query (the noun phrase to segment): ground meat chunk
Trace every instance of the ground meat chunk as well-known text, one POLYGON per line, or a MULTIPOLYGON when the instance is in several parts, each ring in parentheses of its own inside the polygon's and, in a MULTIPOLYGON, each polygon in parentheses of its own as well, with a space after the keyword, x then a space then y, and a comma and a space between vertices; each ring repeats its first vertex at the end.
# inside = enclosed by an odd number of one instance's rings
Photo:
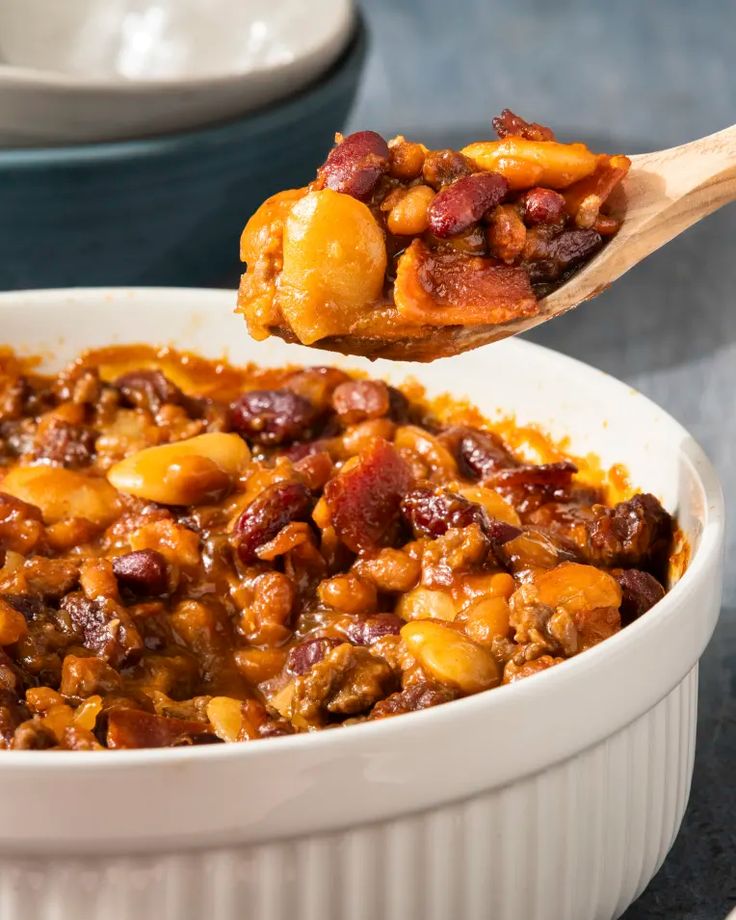
POLYGON ((17 750, 43 750, 57 746, 57 739, 51 730, 44 725, 40 719, 34 718, 21 723, 16 729, 11 747, 17 750))
POLYGON ((103 387, 98 368, 86 367, 76 363, 60 373, 54 388, 56 397, 63 402, 71 402, 77 405, 95 405, 99 399, 103 387))
POLYGON ((307 673, 317 662, 321 661, 330 650, 342 644, 340 639, 332 637, 314 637, 303 642, 290 649, 287 659, 287 669, 291 674, 299 675, 307 673))
POLYGON ((0 690, 10 690, 19 694, 31 683, 19 666, 14 662, 4 650, 0 649, 0 690))
POLYGON ((34 555, 27 560, 23 567, 23 576, 28 590, 46 600, 56 600, 69 592, 77 585, 79 578, 79 560, 72 558, 57 558, 34 555))
POLYGON ((43 614, 47 609, 42 601, 39 597, 28 594, 1 594, 0 598, 24 616, 26 621, 30 622, 43 614))
POLYGON ((16 421, 0 422, 0 451, 4 457, 11 459, 23 456, 32 456, 34 451, 37 426, 34 418, 26 418, 16 421))
POLYGON ((425 709, 450 701, 455 698, 455 694, 449 687, 425 682, 417 682, 402 690, 394 693, 377 703, 373 708, 370 715, 371 719, 378 719, 409 712, 425 709))
POLYGON ((13 691, 0 689, 0 749, 6 749, 11 746, 15 732, 19 725, 30 717, 29 711, 25 704, 13 691))
POLYGON ((426 155, 422 170, 424 182, 431 187, 436 190, 448 185, 461 178, 468 176, 475 171, 475 164, 461 153, 450 149, 431 151, 426 155))
POLYGON ((510 600, 510 607, 511 611, 510 624, 515 631, 514 639, 519 646, 526 646, 533 645, 540 653, 558 651, 558 645, 555 639, 549 634, 549 623, 554 613, 554 609, 540 601, 536 587, 532 584, 523 585, 515 591, 510 600))
POLYGON ((405 496, 401 503, 401 512, 412 528, 416 536, 424 536, 434 538, 444 535, 452 528, 468 527, 476 523, 483 532, 489 528, 489 519, 486 511, 482 506, 466 499, 462 496, 448 490, 422 486, 414 489, 405 496))
POLYGON ((594 563, 609 567, 636 568, 650 573, 661 580, 665 578, 668 559, 672 544, 674 529, 672 518, 653 495, 641 492, 629 500, 618 504, 613 508, 598 506, 595 510, 595 516, 589 527, 590 554, 594 563))
POLYGON ((533 675, 549 668, 566 660, 561 657, 555 657, 548 655, 544 655, 538 658, 526 661, 518 662, 514 660, 507 662, 504 671, 503 683, 507 684, 533 675))
POLYGON ((70 725, 64 729, 62 747, 66 750, 102 750, 103 746, 98 742, 94 734, 88 730, 78 726, 70 725))
POLYGON ((83 645, 104 660, 109 662, 114 666, 126 660, 130 660, 143 649, 143 641, 131 618, 123 608, 108 598, 88 599, 80 591, 65 595, 61 603, 61 609, 69 615, 72 625, 79 634, 83 645))
POLYGON ((72 424, 63 420, 53 418, 39 430, 33 455, 33 460, 41 460, 53 465, 63 466, 69 468, 77 468, 88 466, 93 459, 97 434, 93 429, 86 426, 72 424))
POLYGON ((426 586, 440 586, 452 584, 458 572, 471 569, 483 563, 487 558, 491 544, 487 535, 477 523, 466 527, 451 528, 441 536, 426 543, 421 556, 422 574, 422 583, 426 586))
POLYGON ((81 699, 97 694, 103 694, 118 691, 121 687, 121 678, 117 671, 104 661, 96 657, 89 657, 83 658, 73 655, 68 655, 64 658, 62 669, 60 691, 66 697, 81 699))
POLYGON ((292 704, 292 717, 296 724, 318 725, 326 722, 331 715, 355 715, 366 712, 377 702, 393 690, 398 682, 398 677, 385 660, 374 655, 367 649, 345 643, 333 649, 305 674, 295 680, 292 704))
POLYGON ((34 550, 41 540, 44 534, 44 529, 41 511, 36 506, 25 502, 20 499, 0 491, 0 549, 11 550, 26 555, 34 550))
POLYGON ((535 658, 543 651, 570 657, 594 645, 621 629, 619 609, 621 601, 621 590, 615 579, 609 574, 595 567, 567 561, 548 571, 534 573, 529 581, 516 590, 510 600, 511 613, 510 624, 515 630, 515 641, 522 647, 531 646, 535 658))

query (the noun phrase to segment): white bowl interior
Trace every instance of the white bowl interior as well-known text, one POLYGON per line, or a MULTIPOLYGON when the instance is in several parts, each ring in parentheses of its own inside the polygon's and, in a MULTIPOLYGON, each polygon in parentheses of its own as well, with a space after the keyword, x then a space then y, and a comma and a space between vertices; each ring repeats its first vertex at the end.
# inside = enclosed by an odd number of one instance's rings
MULTIPOLYGON (((655 492, 678 517, 694 551, 691 564, 680 583, 653 611, 606 642, 534 678, 422 712, 336 731, 274 739, 266 743, 120 752, 102 759, 83 752, 15 752, 1 759, 4 819, 0 832, 0 848, 29 852, 80 846, 122 851, 195 845, 217 842, 254 842, 360 824, 431 807, 507 784, 561 761, 611 735, 653 707, 691 671, 712 632, 719 606, 723 510, 717 478, 702 451, 678 424, 647 399, 609 376, 555 353, 523 342, 509 341, 431 365, 407 365, 336 358, 333 363, 362 368, 397 383, 413 375, 431 392, 467 396, 488 415, 514 413, 519 422, 537 422, 554 437, 568 436, 573 453, 595 452, 603 464, 624 463, 635 485, 655 492), (111 782, 117 789, 103 828, 89 802, 108 795, 111 782), (157 801, 157 820, 150 821, 149 801, 157 801)), ((1 339, 21 352, 39 355, 47 368, 58 368, 84 348, 118 343, 159 342, 238 362, 256 361, 262 364, 330 363, 332 356, 274 341, 255 343, 246 334, 242 318, 233 314, 234 292, 221 291, 125 289, 9 293, 0 295, 1 339)))
POLYGON ((7 66, 98 81, 136 80, 177 80, 233 74, 246 75, 263 71, 296 70, 300 61, 309 61, 318 69, 327 66, 347 40, 353 13, 351 0, 277 0, 112 0, 4 0, 0 7, 0 63, 7 66))

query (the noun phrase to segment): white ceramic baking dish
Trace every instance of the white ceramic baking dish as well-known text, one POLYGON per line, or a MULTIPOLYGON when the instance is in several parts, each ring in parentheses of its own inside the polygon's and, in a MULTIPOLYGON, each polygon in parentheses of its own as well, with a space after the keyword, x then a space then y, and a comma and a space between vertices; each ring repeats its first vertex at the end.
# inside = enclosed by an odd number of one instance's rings
MULTIPOLYGON (((0 917, 4 920, 439 920, 602 920, 618 916, 652 878, 674 840, 687 802, 694 755, 698 661, 717 621, 722 571, 723 502, 716 476, 699 447, 677 423, 637 392, 592 368, 527 343, 510 341, 428 366, 375 363, 369 370, 396 381, 412 374, 434 392, 466 395, 489 415, 514 412, 520 422, 535 420, 554 436, 569 435, 571 451, 596 453, 605 465, 623 461, 637 486, 655 492, 678 517, 693 550, 686 575, 656 608, 610 640, 538 676, 434 709, 346 729, 239 745, 109 753, 9 752, 0 754, 0 917)), ((168 342, 237 361, 325 363, 329 356, 271 341, 255 344, 232 312, 232 292, 142 289, 32 292, 0 295, 1 341, 45 356, 54 368, 86 346, 115 342, 168 342)))

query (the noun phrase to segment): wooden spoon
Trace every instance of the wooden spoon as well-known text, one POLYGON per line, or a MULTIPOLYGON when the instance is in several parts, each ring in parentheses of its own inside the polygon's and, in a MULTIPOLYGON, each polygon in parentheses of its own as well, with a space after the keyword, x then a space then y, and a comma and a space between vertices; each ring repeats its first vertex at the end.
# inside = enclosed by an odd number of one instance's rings
MULTIPOLYGON (((626 216, 619 232, 591 261, 559 288, 539 301, 538 315, 498 325, 426 327, 426 334, 417 338, 387 339, 349 336, 329 337, 315 343, 315 347, 373 358, 424 361, 455 354, 522 332, 558 316, 599 294, 628 270, 692 225, 727 203, 736 200, 736 129, 736 124, 722 131, 681 146, 632 157, 632 166, 613 203, 626 216)), ((283 328, 273 331, 290 341, 296 341, 292 334, 283 328)))

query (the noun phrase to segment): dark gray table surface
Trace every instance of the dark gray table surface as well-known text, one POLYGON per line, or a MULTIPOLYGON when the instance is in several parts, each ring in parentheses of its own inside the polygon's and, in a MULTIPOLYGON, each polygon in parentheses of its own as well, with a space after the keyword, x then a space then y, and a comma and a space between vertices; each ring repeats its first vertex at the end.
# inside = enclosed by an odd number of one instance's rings
MULTIPOLYGON (((438 146, 490 136, 489 117, 507 106, 554 127, 563 138, 588 140, 611 152, 635 152, 666 147, 715 131, 736 121, 736 3, 731 0, 621 0, 607 4, 575 0, 364 0, 362 6, 374 36, 367 71, 350 126, 406 134, 438 146)), ((597 301, 532 333, 529 338, 584 360, 632 384, 662 405, 691 431, 707 451, 721 476, 730 513, 736 505, 736 209, 733 205, 688 232, 632 271, 597 301)), ((702 662, 697 754, 691 798, 679 837, 665 864, 641 898, 625 913, 625 920, 721 920, 736 903, 736 566, 736 530, 728 533, 723 610, 717 632, 702 662)))

